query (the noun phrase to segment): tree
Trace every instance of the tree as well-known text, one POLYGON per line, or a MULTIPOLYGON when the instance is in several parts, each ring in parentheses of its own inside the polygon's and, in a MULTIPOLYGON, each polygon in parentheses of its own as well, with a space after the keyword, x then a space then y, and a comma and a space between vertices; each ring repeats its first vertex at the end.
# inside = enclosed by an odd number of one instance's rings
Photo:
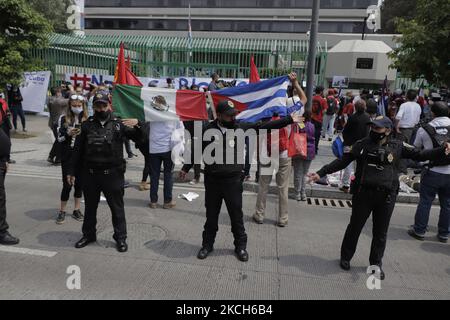
POLYGON ((39 62, 34 60, 31 56, 30 51, 31 48, 44 48, 47 44, 47 34, 53 31, 52 27, 42 15, 33 10, 27 0, 0 0, 0 88, 4 88, 8 84, 20 84, 23 79, 23 73, 27 71, 34 71, 40 68, 39 62))
POLYGON ((393 51, 390 56, 393 60, 393 67, 397 68, 404 76, 409 76, 414 80, 423 76, 428 82, 437 86, 450 84, 450 53, 449 49, 450 43, 450 21, 448 13, 450 12, 450 0, 417 0, 417 7, 416 16, 413 20, 399 19, 396 25, 403 37, 394 40, 401 45, 393 51))
POLYGON ((383 4, 381 8, 381 28, 380 33, 387 34, 394 34, 399 32, 396 28, 395 21, 399 18, 403 18, 407 20, 413 19, 416 13, 417 0, 384 0, 383 4))
POLYGON ((69 15, 67 13, 67 8, 74 3, 73 0, 29 0, 28 2, 32 8, 43 15, 51 24, 53 28, 56 33, 67 33, 71 31, 67 27, 67 19, 69 15))

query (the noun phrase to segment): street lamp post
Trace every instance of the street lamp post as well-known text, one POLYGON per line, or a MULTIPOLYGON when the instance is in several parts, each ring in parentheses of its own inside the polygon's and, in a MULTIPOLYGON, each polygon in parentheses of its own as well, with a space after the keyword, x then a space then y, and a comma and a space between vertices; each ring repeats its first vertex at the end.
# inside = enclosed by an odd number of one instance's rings
POLYGON ((311 110, 313 93, 316 56, 317 50, 317 46, 318 30, 319 20, 320 0, 313 0, 312 16, 310 36, 309 51, 308 57, 307 78, 307 94, 308 100, 307 104, 306 109, 311 110))

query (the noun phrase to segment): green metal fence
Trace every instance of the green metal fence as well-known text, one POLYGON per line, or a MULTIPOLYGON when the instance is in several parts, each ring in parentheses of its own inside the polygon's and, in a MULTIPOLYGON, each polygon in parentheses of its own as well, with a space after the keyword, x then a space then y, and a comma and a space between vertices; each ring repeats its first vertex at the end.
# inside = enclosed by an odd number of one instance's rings
MULTIPOLYGON (((88 35, 84 37, 78 37, 60 34, 51 34, 49 38, 50 46, 43 50, 32 50, 32 55, 37 59, 41 60, 46 69, 52 71, 52 86, 64 79, 65 73, 78 73, 108 75, 114 75, 120 43, 124 42, 126 49, 126 55, 130 55, 134 73, 139 76, 146 77, 174 77, 185 76, 206 77, 215 72, 219 73, 223 78, 249 78, 250 56, 254 54, 255 62, 263 79, 281 75, 293 70, 300 74, 302 79, 306 79, 306 65, 308 49, 308 42, 301 40, 232 39, 224 38, 193 38, 191 50, 188 44, 188 39, 179 37, 102 35, 88 35)), ((324 84, 327 52, 318 45, 318 54, 316 62, 316 84, 324 84)))

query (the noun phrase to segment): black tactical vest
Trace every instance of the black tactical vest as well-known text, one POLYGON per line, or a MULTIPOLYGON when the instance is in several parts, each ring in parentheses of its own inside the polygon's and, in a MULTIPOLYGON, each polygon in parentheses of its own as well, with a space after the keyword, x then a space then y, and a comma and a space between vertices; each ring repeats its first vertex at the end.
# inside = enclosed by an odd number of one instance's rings
POLYGON ((102 126, 98 121, 90 120, 87 127, 85 150, 85 160, 89 167, 100 168, 105 168, 122 165, 123 163, 123 136, 122 138, 120 123, 114 119, 107 122, 102 126))
POLYGON ((398 170, 397 170, 402 151, 402 143, 391 139, 386 145, 368 145, 364 147, 362 157, 362 166, 360 186, 368 188, 374 188, 389 191, 393 191, 398 185, 398 170))

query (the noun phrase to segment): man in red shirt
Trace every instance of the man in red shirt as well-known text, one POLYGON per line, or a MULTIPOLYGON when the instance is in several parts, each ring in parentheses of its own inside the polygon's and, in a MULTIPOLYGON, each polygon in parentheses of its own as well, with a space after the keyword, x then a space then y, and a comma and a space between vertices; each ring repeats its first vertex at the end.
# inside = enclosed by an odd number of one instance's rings
POLYGON ((315 94, 312 100, 312 122, 315 127, 315 141, 316 155, 318 151, 318 146, 320 141, 324 112, 326 112, 328 105, 326 100, 323 96, 324 88, 318 85, 315 90, 315 94))

